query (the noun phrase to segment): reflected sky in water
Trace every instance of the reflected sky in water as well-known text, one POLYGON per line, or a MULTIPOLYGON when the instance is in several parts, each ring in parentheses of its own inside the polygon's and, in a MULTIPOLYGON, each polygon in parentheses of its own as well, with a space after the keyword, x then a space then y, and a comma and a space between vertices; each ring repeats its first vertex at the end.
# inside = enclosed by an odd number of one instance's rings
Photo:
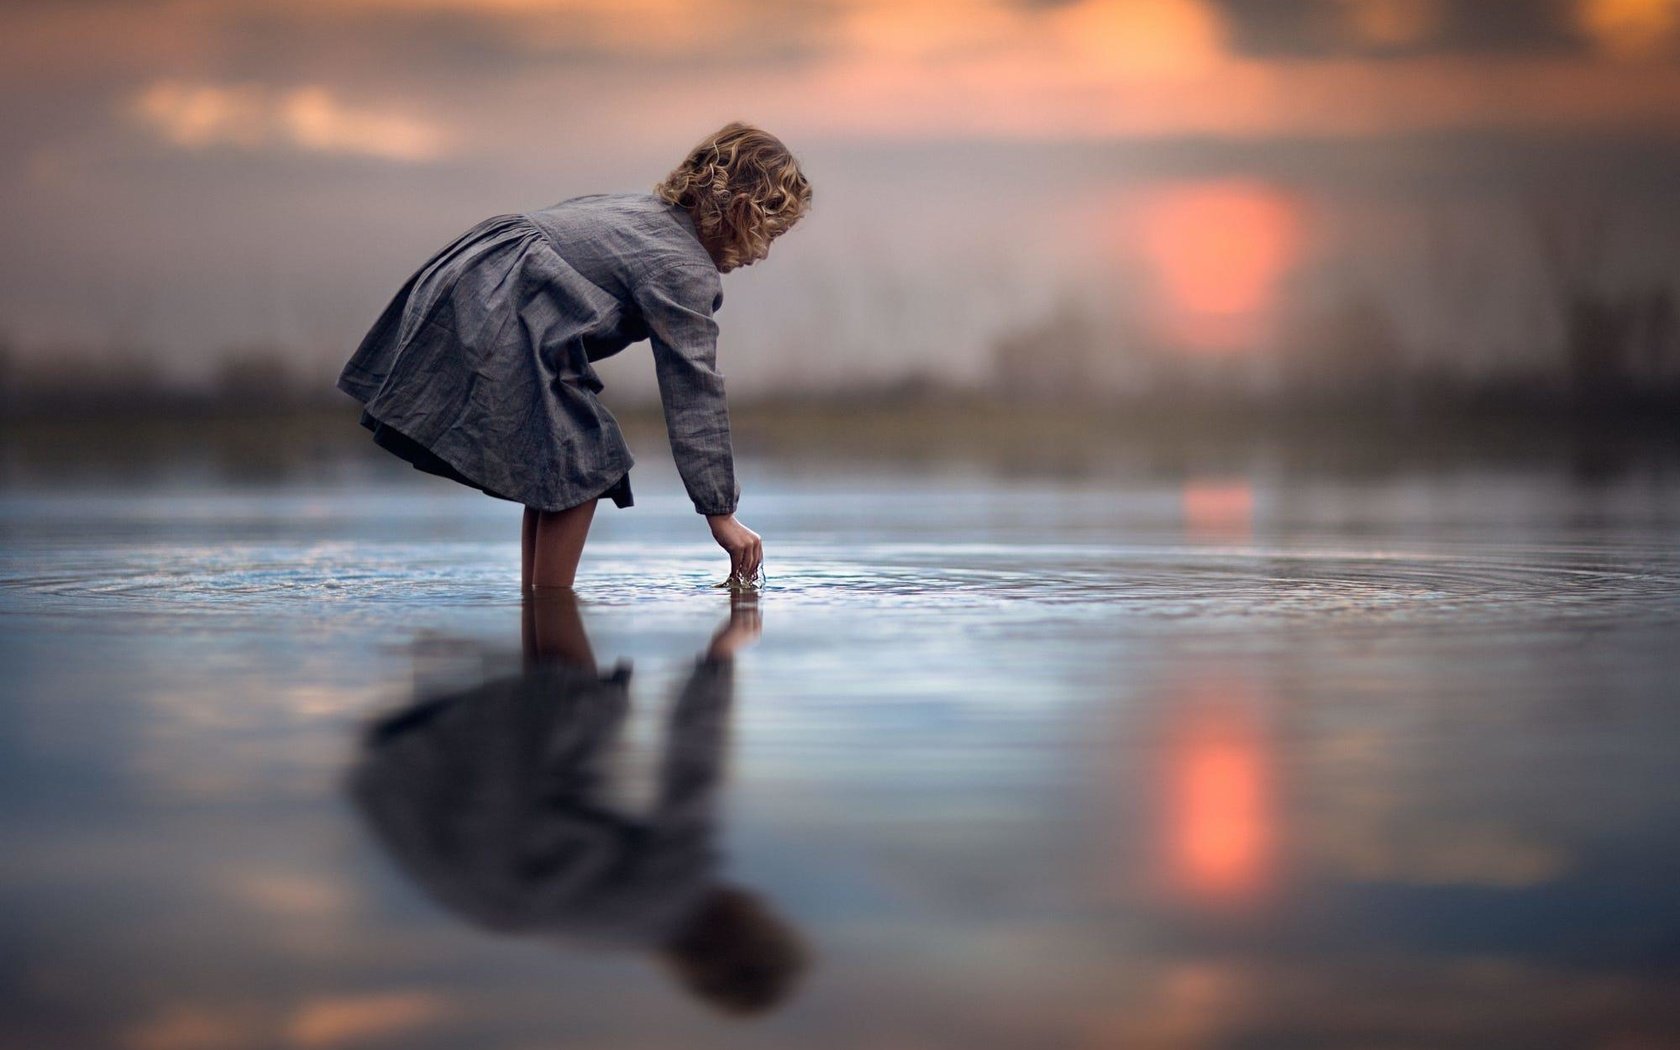
POLYGON ((1679 748, 1680 488, 1640 471, 1590 485, 1538 468, 1351 480, 1254 474, 1145 481, 1026 481, 964 471, 796 474, 756 463, 744 520, 766 536, 769 588, 747 608, 712 587, 727 567, 668 477, 642 484, 634 510, 600 512, 573 609, 518 598, 518 509, 429 479, 372 475, 244 487, 184 476, 141 491, 30 486, 1 491, 0 816, 8 847, 0 875, 0 1044, 9 1047, 778 1047, 1667 1046, 1680 1036, 1680 893, 1679 748))

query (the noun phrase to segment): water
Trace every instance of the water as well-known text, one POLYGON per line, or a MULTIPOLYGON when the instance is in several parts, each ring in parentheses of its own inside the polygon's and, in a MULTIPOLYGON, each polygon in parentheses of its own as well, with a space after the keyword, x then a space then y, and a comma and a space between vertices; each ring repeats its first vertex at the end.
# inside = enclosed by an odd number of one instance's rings
POLYGON ((1539 467, 1442 469, 1363 480, 1261 470, 1237 477, 1022 479, 975 468, 819 469, 745 462, 743 519, 766 537, 768 588, 732 610, 722 556, 655 457, 643 456, 637 508, 598 511, 575 608, 519 600, 517 507, 385 464, 308 478, 238 483, 185 470, 144 485, 20 482, 1 492, 0 793, 3 1046, 174 1047, 1646 1047, 1680 1043, 1680 781, 1671 772, 1680 748, 1680 485, 1654 472, 1589 483, 1539 467), (699 661, 713 645, 737 647, 730 663, 699 661), (558 669, 586 651, 596 672, 558 669))

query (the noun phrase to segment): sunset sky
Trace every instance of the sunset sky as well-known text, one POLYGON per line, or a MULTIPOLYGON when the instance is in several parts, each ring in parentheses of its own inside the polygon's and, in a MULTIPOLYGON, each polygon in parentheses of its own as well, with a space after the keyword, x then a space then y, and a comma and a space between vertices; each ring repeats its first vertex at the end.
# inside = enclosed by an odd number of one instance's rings
POLYGON ((1431 288, 1430 252, 1457 250, 1493 284, 1475 318, 1491 343, 1542 344, 1551 322, 1535 316, 1522 218, 1547 201, 1596 199, 1619 221, 1604 266, 1633 280, 1675 275, 1675 213, 1662 188, 1680 177, 1680 0, 824 0, 745 0, 707 5, 649 0, 12 1, 0 12, 5 260, 0 282, 0 330, 25 357, 69 344, 139 347, 188 376, 233 345, 283 343, 315 372, 334 371, 390 295, 427 254, 479 218, 600 190, 646 190, 696 138, 732 118, 762 124, 795 149, 816 186, 813 213, 760 265, 725 280, 724 368, 748 390, 926 370, 979 379, 990 338, 1031 324, 1070 295, 1190 352, 1234 353, 1279 338, 1293 316, 1354 292, 1383 296, 1418 341, 1467 326, 1431 288))

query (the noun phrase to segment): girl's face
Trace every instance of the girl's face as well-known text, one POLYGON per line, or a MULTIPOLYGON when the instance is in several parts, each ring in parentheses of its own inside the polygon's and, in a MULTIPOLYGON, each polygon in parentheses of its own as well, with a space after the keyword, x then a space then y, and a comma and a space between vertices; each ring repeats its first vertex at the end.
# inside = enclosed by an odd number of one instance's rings
MULTIPOLYGON (((767 243, 763 248, 759 249, 753 254, 737 265, 744 266, 748 266, 752 265, 756 262, 767 258, 769 247, 767 243)), ((732 265, 730 266, 719 266, 720 272, 728 272, 736 267, 732 265)))

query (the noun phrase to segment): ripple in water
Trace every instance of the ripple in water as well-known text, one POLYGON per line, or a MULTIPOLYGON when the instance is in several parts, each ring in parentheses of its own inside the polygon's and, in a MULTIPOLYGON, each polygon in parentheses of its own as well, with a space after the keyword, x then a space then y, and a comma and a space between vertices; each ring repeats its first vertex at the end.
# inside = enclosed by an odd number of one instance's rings
MULTIPOLYGON (((1680 609, 1680 566, 1664 551, 1478 548, 1419 551, 1162 546, 893 543, 848 545, 781 543, 768 564, 764 597, 782 606, 984 610, 997 615, 1041 615, 1047 607, 1122 615, 1130 619, 1361 622, 1627 620, 1673 617, 1680 609)), ((191 547, 159 544, 90 556, 86 551, 37 551, 32 565, 10 565, 1 577, 13 612, 92 613, 130 607, 152 614, 252 612, 267 615, 342 613, 400 605, 518 604, 518 546, 504 542, 345 543, 191 547)), ((631 606, 650 603, 715 606, 726 567, 716 549, 702 545, 599 543, 587 551, 577 590, 590 605, 631 606)))

